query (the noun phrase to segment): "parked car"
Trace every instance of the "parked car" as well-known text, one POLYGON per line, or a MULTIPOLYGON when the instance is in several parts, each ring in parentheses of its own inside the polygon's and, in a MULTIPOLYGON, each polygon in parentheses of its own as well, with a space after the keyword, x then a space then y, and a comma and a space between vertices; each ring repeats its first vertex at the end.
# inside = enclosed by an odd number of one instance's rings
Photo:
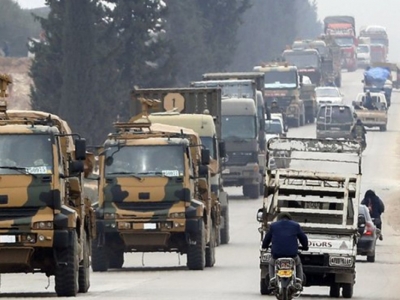
POLYGON ((344 96, 337 87, 323 86, 325 87, 319 87, 315 88, 316 96, 316 100, 318 104, 319 107, 323 104, 343 104, 343 98, 344 96))
POLYGON ((358 229, 360 236, 357 245, 357 255, 367 256, 367 262, 375 262, 375 251, 377 236, 377 229, 372 220, 369 211, 368 207, 364 205, 359 205, 358 229))

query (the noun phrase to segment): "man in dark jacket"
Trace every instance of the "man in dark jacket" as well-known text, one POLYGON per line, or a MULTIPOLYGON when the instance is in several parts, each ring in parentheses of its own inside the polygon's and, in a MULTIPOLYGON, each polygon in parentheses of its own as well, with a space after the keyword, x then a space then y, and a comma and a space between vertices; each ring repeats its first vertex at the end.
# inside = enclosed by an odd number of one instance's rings
POLYGON ((275 260, 284 257, 291 257, 295 259, 296 266, 297 286, 299 290, 302 288, 303 272, 301 261, 298 255, 298 240, 302 244, 303 250, 308 251, 308 239, 298 223, 292 220, 291 215, 283 212, 278 215, 278 221, 271 224, 270 228, 263 241, 262 248, 267 249, 272 241, 271 254, 271 258, 269 264, 269 269, 270 287, 274 286, 275 282, 274 273, 275 260))
POLYGON ((385 207, 383 201, 376 195, 374 191, 370 190, 367 190, 365 194, 364 198, 361 203, 369 208, 371 218, 374 219, 374 223, 378 229, 380 229, 381 232, 378 239, 383 240, 381 214, 384 213, 385 207))

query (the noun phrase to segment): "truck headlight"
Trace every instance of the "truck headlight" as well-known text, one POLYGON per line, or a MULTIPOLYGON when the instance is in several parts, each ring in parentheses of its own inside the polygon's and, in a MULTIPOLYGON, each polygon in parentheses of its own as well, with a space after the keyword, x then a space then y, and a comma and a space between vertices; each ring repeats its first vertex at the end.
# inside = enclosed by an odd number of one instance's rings
POLYGON ((170 213, 169 216, 169 218, 185 218, 185 212, 173 212, 175 213, 170 213))
POLYGON ((104 219, 108 219, 108 220, 112 219, 116 219, 114 218, 116 217, 114 213, 104 213, 104 219))
POLYGON ((53 229, 53 222, 51 221, 40 221, 38 222, 34 222, 32 226, 32 229, 53 229))

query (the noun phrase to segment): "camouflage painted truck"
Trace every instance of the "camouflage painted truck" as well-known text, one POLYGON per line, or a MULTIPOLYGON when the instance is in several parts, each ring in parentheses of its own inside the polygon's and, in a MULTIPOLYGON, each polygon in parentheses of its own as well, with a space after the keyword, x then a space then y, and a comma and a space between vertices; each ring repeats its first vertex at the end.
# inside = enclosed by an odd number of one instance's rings
POLYGON ((0 273, 45 273, 47 277, 55 275, 55 290, 58 296, 75 296, 79 292, 86 293, 90 285, 89 271, 91 238, 94 234, 94 215, 90 204, 83 191, 83 174, 89 175, 91 171, 86 150, 85 140, 72 133, 67 123, 55 115, 39 111, 23 111, 7 110, 7 103, 4 97, 7 85, 10 81, 7 76, 0 76, 1 93, 0 98, 0 172, 1 176, 0 189, 0 273))
POLYGON ((189 129, 161 124, 153 124, 149 121, 147 109, 158 105, 161 101, 146 99, 140 99, 143 105, 143 113, 131 118, 128 122, 114 124, 116 132, 108 136, 99 155, 99 195, 96 207, 96 217, 97 235, 92 247, 92 271, 106 271, 110 268, 122 268, 124 261, 124 252, 175 252, 187 255, 187 267, 192 270, 203 270, 205 266, 212 267, 215 262, 215 228, 211 216, 211 200, 208 165, 210 161, 210 153, 208 149, 203 149, 200 138, 197 133, 189 129))
POLYGON ((300 88, 299 75, 297 67, 288 65, 288 63, 270 63, 260 66, 253 67, 255 71, 262 72, 264 73, 264 99, 266 106, 270 108, 273 100, 276 99, 280 108, 281 108, 288 124, 297 127, 305 125, 305 110, 304 103, 300 98, 300 88))
MULTIPOLYGON (((257 213, 257 219, 260 223, 260 242, 262 241, 272 222, 276 221, 277 215, 281 212, 288 212, 296 222, 298 222, 308 237, 309 247, 308 251, 301 251, 299 255, 302 262, 304 274, 303 286, 326 286, 330 288, 329 296, 338 298, 341 290, 343 298, 352 298, 356 275, 356 260, 358 236, 358 209, 360 201, 361 175, 361 153, 360 144, 356 141, 325 140, 296 138, 279 139, 275 138, 269 141, 268 146, 269 154, 283 150, 292 152, 290 169, 274 169, 269 175, 263 206, 257 213)), ((260 294, 271 294, 268 286, 269 281, 268 266, 271 254, 269 249, 260 249, 260 294)))
MULTIPOLYGON (((221 104, 217 99, 221 98, 221 93, 220 89, 210 88, 169 88, 165 89, 135 89, 132 95, 135 99, 144 98, 157 99, 162 102, 158 109, 152 109, 149 117, 150 121, 174 126, 178 126, 194 130, 200 137, 203 145, 210 150, 211 158, 209 167, 211 174, 211 186, 213 205, 212 213, 215 223, 219 226, 218 235, 218 242, 225 244, 229 243, 229 200, 227 192, 224 189, 222 181, 222 159, 226 156, 225 143, 221 138, 221 104)), ((133 101, 132 115, 140 111, 140 101, 133 101)))

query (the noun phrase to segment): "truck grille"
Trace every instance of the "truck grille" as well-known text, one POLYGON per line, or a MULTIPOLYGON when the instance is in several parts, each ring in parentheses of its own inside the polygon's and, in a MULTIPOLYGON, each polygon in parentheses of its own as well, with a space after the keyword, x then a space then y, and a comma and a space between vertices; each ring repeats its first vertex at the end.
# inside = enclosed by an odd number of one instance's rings
POLYGON ((173 202, 162 201, 160 202, 114 202, 116 206, 120 209, 125 210, 129 210, 141 212, 145 212, 157 210, 162 210, 171 208, 171 206, 175 203, 173 202))
POLYGON ((0 221, 16 219, 23 218, 31 217, 35 215, 37 212, 39 208, 33 207, 19 207, 15 208, 0 208, 0 221))

